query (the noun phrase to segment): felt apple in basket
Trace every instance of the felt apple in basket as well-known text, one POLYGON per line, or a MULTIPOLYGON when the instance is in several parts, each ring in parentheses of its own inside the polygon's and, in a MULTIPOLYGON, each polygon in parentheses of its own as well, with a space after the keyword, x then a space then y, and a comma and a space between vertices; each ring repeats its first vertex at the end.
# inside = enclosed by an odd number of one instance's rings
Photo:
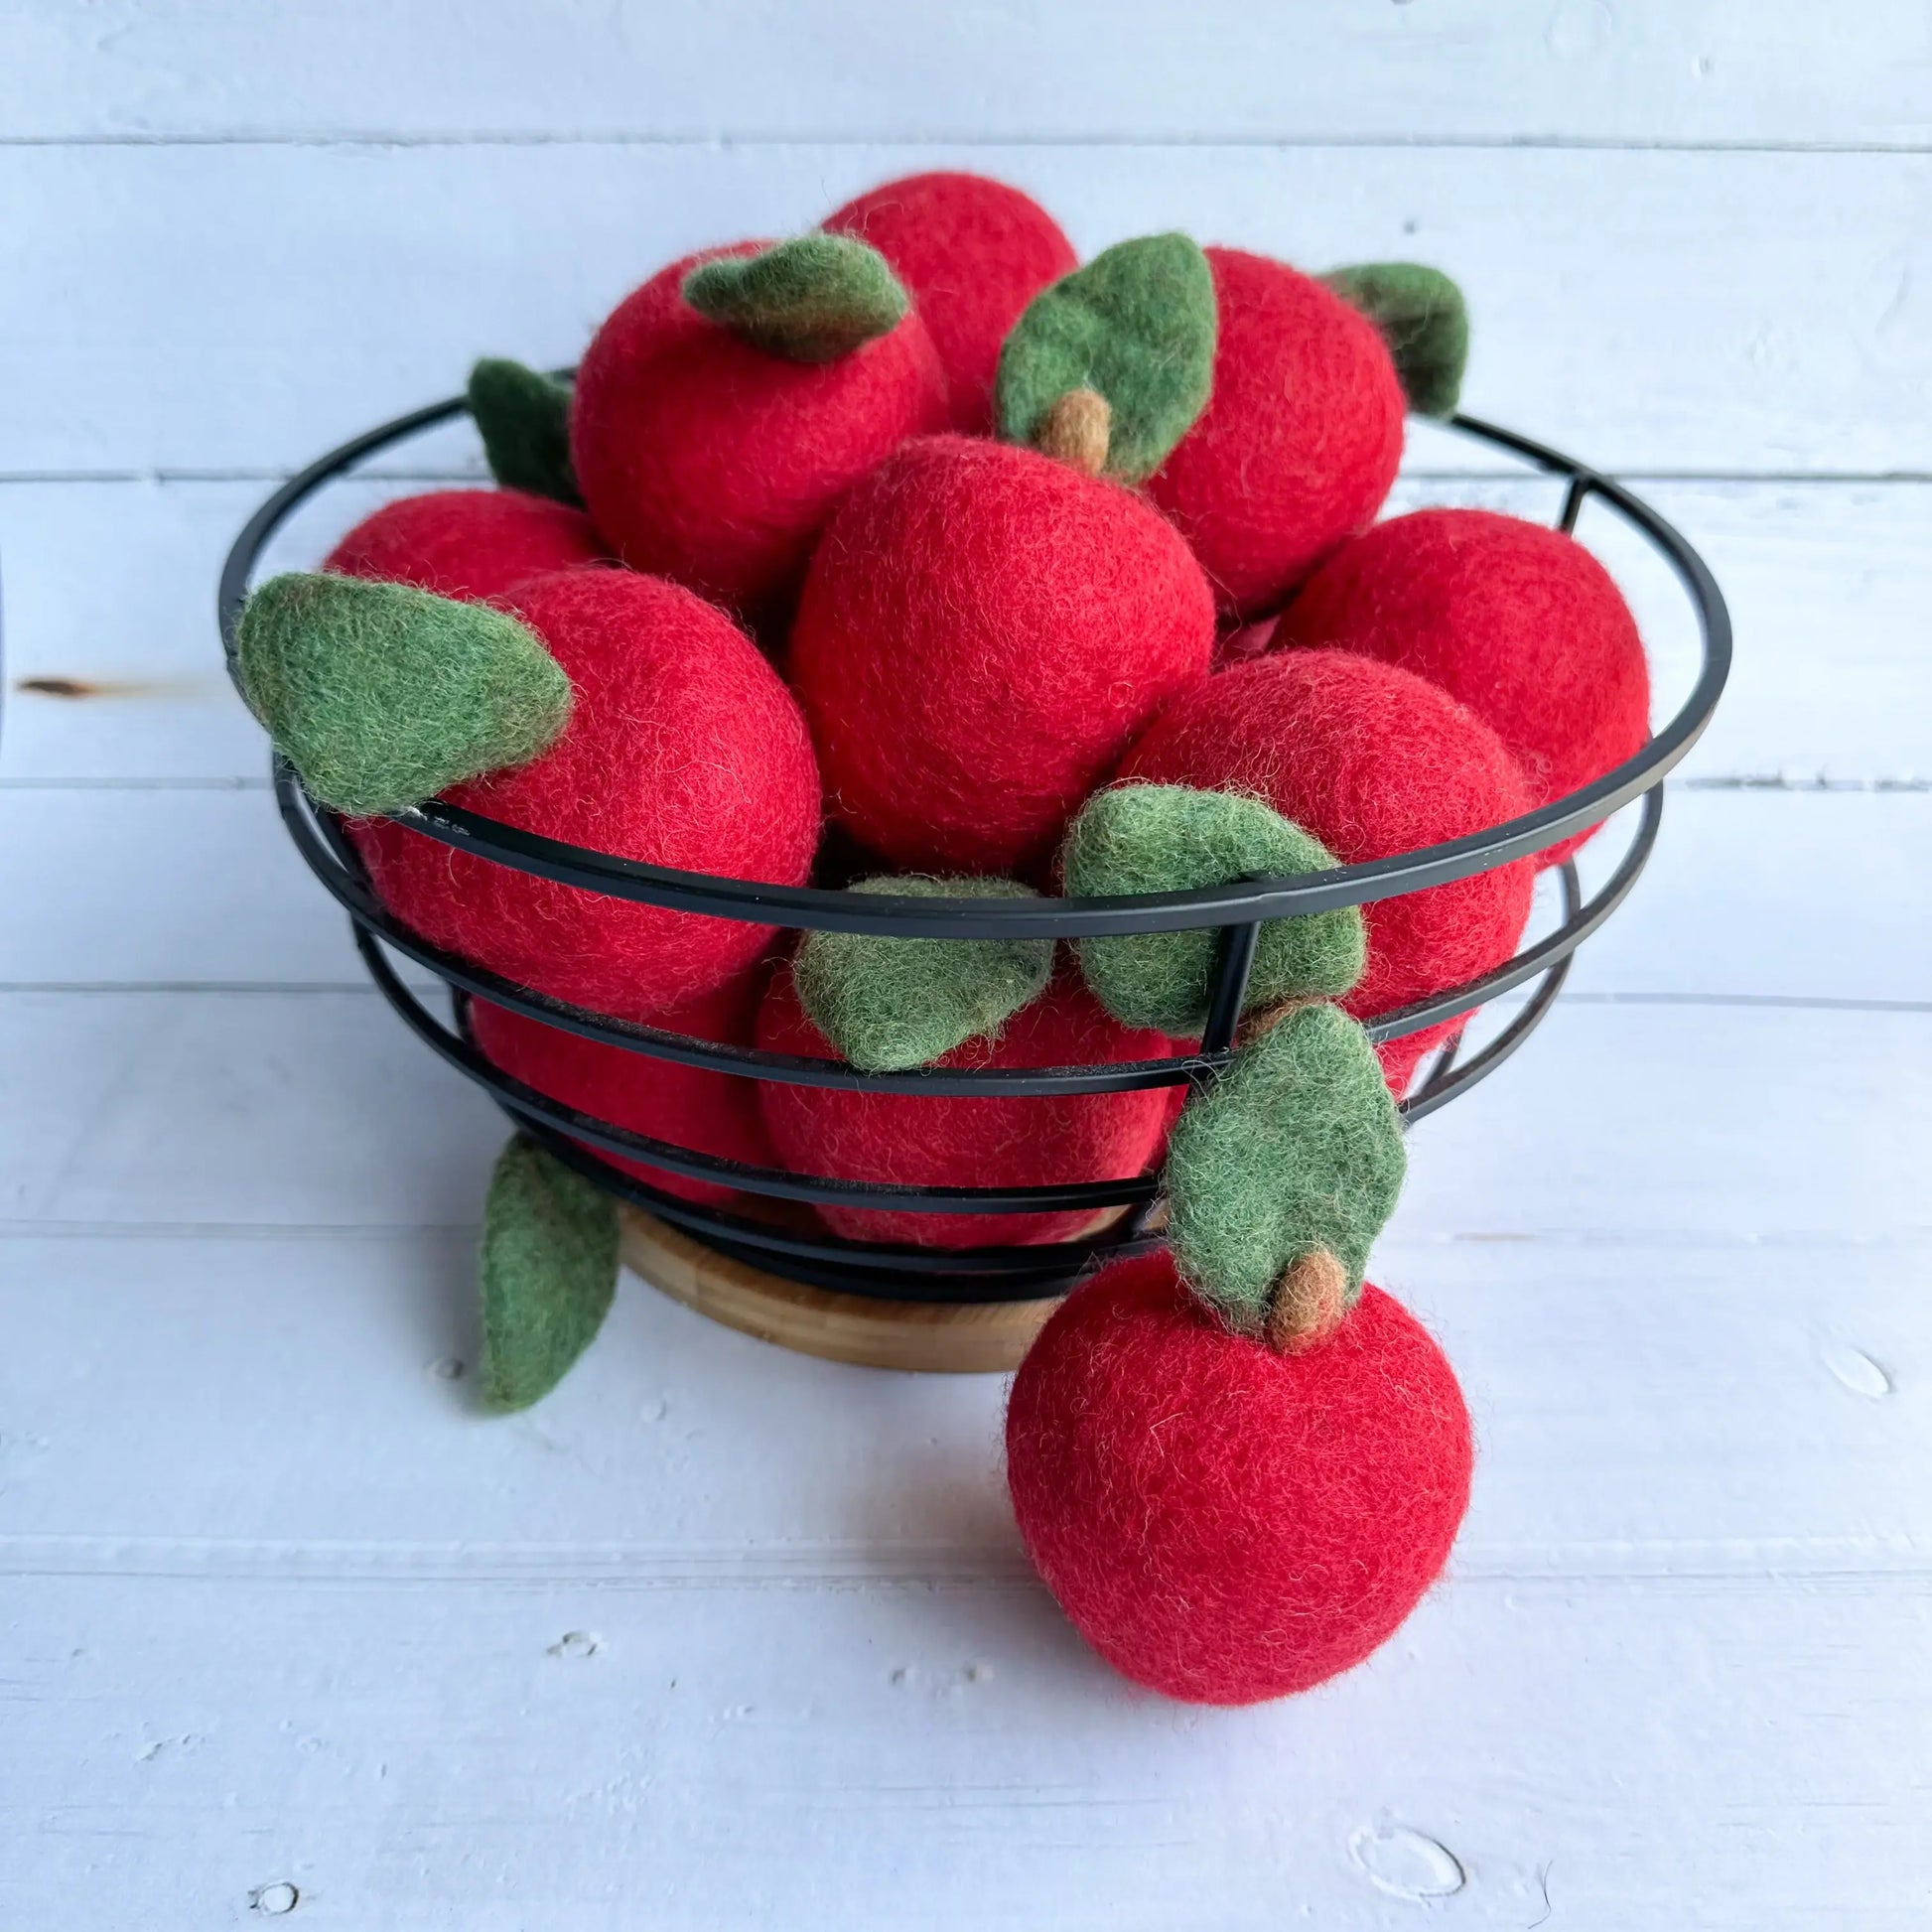
MULTIPOLYGON (((317 799, 340 810, 383 900, 419 937, 535 992, 623 1019, 679 1018, 698 1037, 749 1025, 749 997, 723 1013, 705 1009, 771 941, 769 928, 650 907, 511 871, 409 829, 406 808, 438 795, 528 831, 660 865, 761 880, 804 881, 818 834, 819 778, 802 718, 769 664, 724 615, 676 585, 630 572, 593 569, 548 573, 516 588, 513 612, 334 574, 276 578, 252 596, 239 630, 239 667, 248 698, 317 799)), ((593 1334, 610 1296, 617 1226, 609 1198, 520 1138, 506 1155, 485 1213, 485 1389, 492 1401, 518 1407, 550 1387, 593 1334)), ((633 1055, 479 1010, 479 1033, 529 1085, 626 1125, 741 1160, 763 1152, 757 1118, 726 1075, 696 1071, 665 1081, 610 1064, 633 1055)))
MULTIPOLYGON (((1571 535, 1482 509, 1435 508, 1394 518, 1337 549, 1307 584, 1274 630, 1273 648, 1345 649, 1420 674, 1456 698, 1494 730, 1521 769, 1530 805, 1546 804, 1584 786, 1640 751, 1649 733, 1649 671, 1634 620, 1608 572, 1571 535)), ((1539 855, 1545 865, 1564 860, 1591 834, 1586 830, 1539 855)))
POLYGON ((858 240, 818 232, 775 245, 750 243, 673 263, 626 298, 599 330, 580 365, 570 420, 574 473, 593 518, 632 569, 660 573, 753 616, 768 613, 792 589, 833 501, 914 432, 942 428, 947 420, 946 378, 927 331, 881 254, 858 240))
MULTIPOLYGON (((775 976, 759 1018, 759 1044, 778 1052, 833 1058, 877 1072, 927 1064, 950 1068, 1052 1067, 1150 1059, 1169 1049, 1163 1035, 1121 1025, 1090 994, 1075 971, 1055 970, 1049 941, 890 940, 815 932, 775 976)), ((772 1085, 759 1091, 764 1120, 784 1164, 811 1173, 932 1186, 1013 1187, 1133 1177, 1157 1161, 1170 1109, 1163 1090, 1055 1096, 932 1096, 772 1085)), ((969 1247, 1065 1240, 1114 1218, 1108 1211, 947 1214, 826 1206, 819 1212, 833 1231, 850 1238, 969 1247)), ((1009 881, 899 879, 867 882, 873 889, 908 893, 1021 894, 1009 881)))
MULTIPOLYGON (((1442 689, 1414 673, 1351 652, 1285 651, 1224 670, 1168 705, 1128 753, 1120 767, 1122 777, 1259 796, 1322 841, 1341 863, 1367 862, 1461 837, 1521 814, 1532 804, 1520 767, 1493 731, 1442 689)), ((1443 886, 1377 901, 1366 906, 1368 969, 1346 1004, 1364 1018, 1395 1010, 1487 972, 1511 954, 1528 918, 1534 882, 1532 863, 1526 860, 1443 886)), ((1390 1040, 1383 1055, 1392 1087, 1401 1092, 1424 1053, 1462 1023, 1454 1021, 1390 1040)))
POLYGON ((1213 651, 1213 599, 1198 565, 1173 527, 1134 488, 1197 413, 1206 395, 1213 341, 1212 293, 1200 251, 1180 236, 1121 244, 1035 299, 1002 351, 999 410, 1011 442, 946 437, 912 440, 847 496, 814 552, 792 632, 789 666, 821 751, 832 811, 863 844, 904 868, 1027 873, 1048 858, 1067 819, 1164 700, 1205 674, 1213 651))
POLYGON ((936 348, 948 382, 951 425, 964 434, 987 434, 993 423, 993 391, 1002 345, 1022 312, 1039 290, 1076 268, 1076 252, 1051 215, 1029 197, 1008 185, 967 173, 933 172, 889 182, 852 200, 825 220, 824 228, 865 241, 880 252, 909 292, 936 348))
POLYGON ((397 498, 366 517, 339 541, 323 567, 328 571, 357 578, 408 585, 459 601, 495 601, 532 577, 606 560, 607 552, 598 532, 579 508, 523 490, 463 488, 397 498))

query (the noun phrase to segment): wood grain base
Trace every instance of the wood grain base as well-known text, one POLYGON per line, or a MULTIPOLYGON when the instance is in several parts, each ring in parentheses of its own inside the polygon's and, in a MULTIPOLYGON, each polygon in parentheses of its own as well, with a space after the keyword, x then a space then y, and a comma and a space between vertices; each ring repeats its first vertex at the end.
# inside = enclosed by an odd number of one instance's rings
POLYGON ((940 1373, 994 1373, 1014 1370, 1058 1302, 1054 1299, 973 1305, 935 1305, 843 1294, 794 1283, 716 1252, 637 1207, 621 1204, 621 1257, 635 1275, 674 1300, 725 1325, 798 1352, 864 1366, 940 1373))

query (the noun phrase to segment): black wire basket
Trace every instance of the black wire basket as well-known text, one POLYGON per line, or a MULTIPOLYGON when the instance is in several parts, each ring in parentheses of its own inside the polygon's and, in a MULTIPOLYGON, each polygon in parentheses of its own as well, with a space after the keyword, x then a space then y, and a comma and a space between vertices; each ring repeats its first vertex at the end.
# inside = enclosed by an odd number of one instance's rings
MULTIPOLYGON (((1261 922, 1422 891, 1537 853, 1642 797, 1633 837, 1607 880, 1586 900, 1574 860, 1557 868, 1562 923, 1486 975, 1366 1023, 1378 1042, 1470 1015, 1491 999, 1534 981, 1534 991, 1502 1031, 1465 1061, 1453 1039, 1400 1109, 1410 1123, 1436 1111, 1496 1069, 1550 1012, 1576 949, 1623 902, 1654 848, 1661 822, 1664 780, 1708 725, 1728 673, 1732 633, 1723 596, 1701 557, 1667 521, 1619 483, 1551 449, 1486 422, 1456 415, 1447 426, 1569 482, 1557 526, 1568 532, 1594 495, 1666 559, 1694 608, 1702 639, 1702 664, 1689 698, 1637 756, 1566 797, 1481 833, 1391 858, 1289 879, 1256 878, 1212 889, 1138 897, 1007 899, 906 897, 762 884, 655 867, 544 838, 439 800, 392 815, 412 831, 520 872, 654 906, 789 928, 963 939, 1083 937, 1219 927, 1209 1018, 1197 1050, 1166 1058, 1096 1065, 863 1073, 839 1062, 715 1043, 566 1005, 424 942, 382 907, 336 815, 312 800, 287 762, 276 759, 272 778, 281 815, 303 859, 349 915, 355 945, 375 985, 417 1037, 493 1096, 518 1127, 571 1167, 721 1254, 798 1283, 894 1301, 970 1304, 1054 1298, 1091 1267, 1158 1247, 1159 1175, 999 1189, 875 1182, 753 1167, 636 1134, 563 1105, 502 1072, 477 1049, 467 1020, 473 995, 571 1033, 650 1057, 770 1082, 927 1096, 1108 1093, 1207 1083, 1229 1059, 1261 922), (683 1199, 609 1164, 599 1150, 769 1200, 956 1214, 1125 1210, 1085 1238, 1034 1245, 945 1248, 853 1240, 683 1199), (441 1022, 399 977, 389 951, 424 967, 452 989, 452 1023, 441 1022)), ((224 562, 217 621, 233 674, 235 624, 263 547, 298 506, 367 458, 467 413, 462 397, 412 412, 349 441, 288 481, 247 521, 224 562)))

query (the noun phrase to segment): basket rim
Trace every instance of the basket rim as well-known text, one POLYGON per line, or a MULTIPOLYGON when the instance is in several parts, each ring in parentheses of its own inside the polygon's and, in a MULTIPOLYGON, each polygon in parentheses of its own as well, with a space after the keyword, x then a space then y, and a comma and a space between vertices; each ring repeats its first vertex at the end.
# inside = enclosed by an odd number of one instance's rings
MULTIPOLYGON (((1052 1068, 920 1068, 886 1074, 698 1039, 572 1006, 437 949, 389 915, 371 890, 339 816, 313 800, 284 759, 271 765, 277 805, 302 859, 348 914, 354 944, 378 992, 422 1042, 491 1096, 516 1127, 603 1187, 720 1250, 797 1280, 877 1298, 962 1304, 1054 1297, 1098 1264, 1158 1246, 1159 1175, 1002 1189, 870 1181, 754 1168, 637 1134, 556 1102, 489 1063, 470 1037, 468 1002, 480 996, 580 1035, 645 1055, 759 1081, 928 1095, 1097 1093, 1209 1082, 1231 1058, 1255 935, 1262 920, 1378 900, 1477 874, 1537 853, 1641 797, 1641 816, 1611 875, 1585 901, 1574 858, 1552 868, 1564 899, 1561 923, 1486 975, 1364 1022, 1371 1039, 1387 1039, 1461 1016, 1533 978, 1539 982, 1507 1027, 1464 1062, 1453 1037, 1419 1088, 1398 1104, 1407 1126, 1466 1091, 1514 1053, 1552 1009, 1577 948, 1616 911, 1650 858, 1661 824, 1664 779, 1707 727, 1728 675, 1732 645, 1729 616, 1712 573, 1685 538, 1641 498, 1593 469, 1510 430, 1458 415, 1446 426, 1569 481, 1558 527, 1569 534, 1588 497, 1598 496, 1667 559, 1698 616, 1704 658, 1690 696, 1636 757, 1563 799, 1475 835, 1385 860, 1290 879, 1252 879, 1188 893, 1123 898, 934 899, 781 886, 658 868, 536 836, 440 802, 389 816, 407 828, 512 869, 634 901, 791 929, 847 930, 904 937, 1078 937, 1220 927, 1212 1004, 1198 1048, 1168 1059, 1052 1068), (674 1194, 612 1163, 614 1157, 753 1194, 802 1202, 975 1215, 1110 1207, 1122 1218, 1081 1237, 1010 1247, 932 1247, 802 1232, 674 1194), (388 963, 385 947, 429 969, 451 992, 454 1025, 440 1023, 388 963)), ((332 450, 275 490, 246 522, 222 564, 216 613, 232 678, 236 621, 262 549, 300 503, 376 452, 468 412, 461 396, 395 418, 332 450)))
MULTIPOLYGON (((839 1060, 706 1040, 643 1022, 617 1019, 528 987, 427 941, 402 924, 377 899, 338 824, 318 813, 285 767, 277 772, 276 789, 285 824, 301 858, 347 914, 363 961, 399 1012, 414 999, 403 982, 380 967, 376 942, 423 966, 464 999, 479 998, 585 1038, 654 1058, 779 1084, 937 1097, 995 1093, 1048 1095, 1124 1091, 1187 1083, 1209 1076, 1227 1062, 1235 1030, 1229 1014, 1210 1014, 1198 1048, 1162 1058, 1060 1066, 979 1068, 930 1065, 891 1072, 863 1071, 839 1060)), ((1662 792, 1654 788, 1645 795, 1636 833, 1608 879, 1586 901, 1574 860, 1553 869, 1563 898, 1561 923, 1482 976, 1362 1021, 1370 1041, 1380 1042, 1454 1020, 1540 976, 1547 983, 1536 997, 1541 1013, 1578 947, 1606 921, 1628 896, 1654 850, 1662 819, 1662 792)), ((1432 1088, 1403 1102, 1408 1117, 1419 1118, 1449 1097, 1432 1088)), ((465 1071, 507 1101, 500 1074, 458 1061, 465 1071)), ((1216 964, 1217 983, 1234 967, 1245 984, 1245 966, 1225 959, 1216 964)), ((1458 1071, 1455 1091, 1478 1076, 1473 1062, 1458 1071)))
MULTIPOLYGON (((1683 759, 1708 725, 1727 680, 1733 648, 1729 614, 1714 576, 1688 540, 1642 498, 1587 465, 1510 430, 1458 413, 1446 427, 1510 452, 1570 483, 1559 527, 1570 533, 1587 498, 1595 495, 1642 533, 1673 567, 1695 610, 1704 652, 1699 675, 1681 707, 1637 754, 1592 782, 1536 810, 1462 838, 1382 859, 1285 879, 1248 880, 1184 892, 1134 897, 998 899, 854 894, 839 889, 748 881, 651 865, 548 838, 438 800, 387 815, 410 830, 514 870, 634 902, 780 927, 913 937, 1073 939, 1242 924, 1377 901, 1486 872, 1545 849, 1599 822, 1656 785, 1683 759)), ((217 617, 230 675, 235 678, 235 628, 255 566, 270 537, 306 499, 373 453, 468 412, 465 397, 455 397, 393 419, 328 452, 275 491, 243 526, 224 560, 217 595, 217 617)))

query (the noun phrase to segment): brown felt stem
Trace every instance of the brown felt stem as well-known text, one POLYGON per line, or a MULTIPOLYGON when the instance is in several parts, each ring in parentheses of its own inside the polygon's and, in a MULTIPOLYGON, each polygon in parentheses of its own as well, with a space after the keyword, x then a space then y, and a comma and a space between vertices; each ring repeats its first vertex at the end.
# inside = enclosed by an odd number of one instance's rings
POLYGON ((1291 1015, 1303 1008, 1320 1003, 1315 997, 1289 997, 1270 1005, 1254 1009, 1243 1015, 1237 1035, 1237 1044, 1243 1047, 1255 1044, 1291 1015))
POLYGON ((1323 1248, 1302 1256, 1286 1270, 1275 1288, 1266 1324, 1266 1340, 1276 1351, 1287 1354, 1301 1353, 1323 1343, 1340 1324, 1346 1311, 1347 1276, 1340 1259, 1323 1248))
POLYGON ((1096 390, 1082 387, 1065 392, 1046 410, 1034 439, 1040 452, 1089 476, 1098 476, 1105 466, 1109 450, 1112 412, 1107 399, 1096 390))

